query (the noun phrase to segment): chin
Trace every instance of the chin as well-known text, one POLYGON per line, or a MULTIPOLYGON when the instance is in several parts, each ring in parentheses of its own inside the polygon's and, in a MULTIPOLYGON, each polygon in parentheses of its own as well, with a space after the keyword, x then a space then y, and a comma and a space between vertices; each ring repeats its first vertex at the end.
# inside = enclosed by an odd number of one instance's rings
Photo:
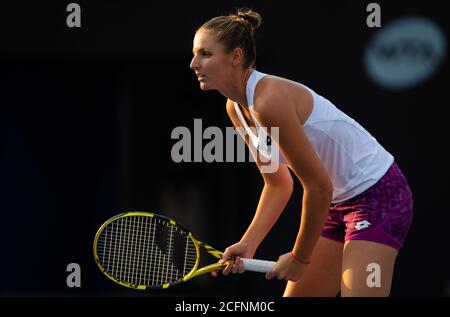
POLYGON ((204 91, 212 90, 213 88, 210 86, 206 84, 200 84, 200 88, 204 91))

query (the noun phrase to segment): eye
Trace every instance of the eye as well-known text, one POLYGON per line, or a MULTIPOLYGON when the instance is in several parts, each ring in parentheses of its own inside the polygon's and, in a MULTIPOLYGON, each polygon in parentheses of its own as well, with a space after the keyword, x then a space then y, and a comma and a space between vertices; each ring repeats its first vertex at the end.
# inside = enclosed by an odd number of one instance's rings
POLYGON ((209 52, 207 52, 203 51, 202 53, 202 57, 203 56, 207 57, 211 55, 209 52))

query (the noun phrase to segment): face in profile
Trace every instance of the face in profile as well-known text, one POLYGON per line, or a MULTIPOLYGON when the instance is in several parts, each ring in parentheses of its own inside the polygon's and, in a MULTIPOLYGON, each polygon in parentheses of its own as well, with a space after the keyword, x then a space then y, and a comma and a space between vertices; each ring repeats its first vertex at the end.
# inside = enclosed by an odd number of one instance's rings
POLYGON ((193 43, 193 57, 190 66, 190 68, 194 70, 200 83, 200 88, 203 90, 220 89, 226 79, 230 76, 232 68, 232 62, 231 53, 226 54, 224 45, 218 42, 215 35, 209 31, 200 29, 196 32, 193 43))

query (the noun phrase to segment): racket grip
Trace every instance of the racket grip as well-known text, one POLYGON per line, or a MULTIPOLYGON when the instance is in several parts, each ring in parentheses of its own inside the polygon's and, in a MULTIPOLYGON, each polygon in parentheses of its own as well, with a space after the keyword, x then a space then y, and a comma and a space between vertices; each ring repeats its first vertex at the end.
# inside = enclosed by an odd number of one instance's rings
POLYGON ((269 261, 252 259, 248 259, 242 258, 241 259, 244 265, 244 269, 247 271, 259 272, 264 273, 268 272, 276 263, 277 262, 269 261))

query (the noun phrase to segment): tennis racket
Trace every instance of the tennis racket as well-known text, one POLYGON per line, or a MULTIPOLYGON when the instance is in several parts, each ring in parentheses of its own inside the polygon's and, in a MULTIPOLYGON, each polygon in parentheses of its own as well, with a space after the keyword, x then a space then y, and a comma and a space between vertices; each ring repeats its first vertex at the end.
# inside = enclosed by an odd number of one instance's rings
MULTIPOLYGON (((111 280, 125 287, 142 290, 167 288, 206 273, 224 268, 226 263, 221 264, 216 262, 199 268, 200 256, 200 248, 204 250, 215 258, 220 259, 224 253, 196 239, 192 233, 181 226, 171 219, 154 213, 140 212, 130 212, 117 215, 106 221, 96 233, 93 245, 93 250, 96 263, 102 272, 111 280)), ((250 259, 242 259, 246 271, 266 272, 272 268, 275 262, 250 259)))

